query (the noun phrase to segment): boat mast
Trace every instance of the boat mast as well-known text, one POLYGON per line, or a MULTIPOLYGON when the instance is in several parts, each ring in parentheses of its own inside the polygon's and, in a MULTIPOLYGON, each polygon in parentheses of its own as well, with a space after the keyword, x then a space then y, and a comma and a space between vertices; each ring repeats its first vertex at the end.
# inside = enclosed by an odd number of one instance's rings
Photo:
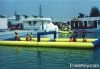
POLYGON ((42 14, 42 10, 41 5, 40 3, 39 10, 39 17, 43 17, 42 14))
MULTIPOLYGON (((42 14, 42 10, 41 5, 40 3, 39 10, 39 17, 42 18, 43 17, 42 14)), ((44 25, 42 20, 42 30, 44 30, 44 25)))
POLYGON ((20 18, 20 15, 18 15, 16 9, 14 13, 15 19, 17 22, 20 18))
POLYGON ((14 13, 15 19, 17 22, 17 13, 16 9, 14 13))

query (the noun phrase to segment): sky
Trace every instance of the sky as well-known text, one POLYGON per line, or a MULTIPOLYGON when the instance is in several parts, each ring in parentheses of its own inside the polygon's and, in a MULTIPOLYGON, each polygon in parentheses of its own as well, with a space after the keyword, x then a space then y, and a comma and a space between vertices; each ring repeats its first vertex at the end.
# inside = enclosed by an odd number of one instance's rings
POLYGON ((39 15, 39 6, 41 3, 42 9, 42 13, 44 17, 50 17, 54 19, 56 21, 66 21, 66 19, 70 19, 74 17, 77 17, 79 13, 83 13, 88 16, 92 7, 95 6, 99 8, 100 10, 100 0, 0 0, 0 15, 9 16, 13 15, 16 9, 17 13, 17 14, 22 15, 29 15, 27 16, 34 15, 39 15))

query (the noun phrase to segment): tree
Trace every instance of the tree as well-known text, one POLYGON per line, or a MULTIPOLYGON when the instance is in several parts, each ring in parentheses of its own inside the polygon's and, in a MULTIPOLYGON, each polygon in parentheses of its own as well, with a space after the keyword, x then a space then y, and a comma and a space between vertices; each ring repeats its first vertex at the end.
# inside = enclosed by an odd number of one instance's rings
POLYGON ((96 17, 100 16, 100 12, 98 8, 94 6, 94 7, 91 8, 90 13, 90 17, 96 17))
POLYGON ((26 18, 28 18, 28 16, 26 15, 22 15, 26 18))
POLYGON ((84 18, 86 16, 82 13, 79 13, 78 19, 79 18, 84 18))
POLYGON ((0 14, 0 18, 5 18, 5 16, 1 15, 0 14))

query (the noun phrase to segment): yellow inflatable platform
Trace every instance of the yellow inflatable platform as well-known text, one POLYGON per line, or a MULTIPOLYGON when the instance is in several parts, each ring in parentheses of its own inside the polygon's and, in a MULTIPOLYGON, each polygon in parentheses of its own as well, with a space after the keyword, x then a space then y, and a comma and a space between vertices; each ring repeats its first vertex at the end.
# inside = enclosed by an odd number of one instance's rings
POLYGON ((86 39, 86 42, 83 42, 83 39, 79 38, 75 41, 77 42, 69 42, 70 39, 66 38, 56 38, 54 42, 49 39, 51 38, 41 38, 41 41, 39 42, 37 42, 37 38, 32 38, 32 41, 26 41, 26 38, 21 38, 21 41, 12 41, 14 40, 10 41, 4 40, 0 41, 0 46, 17 46, 30 47, 50 47, 55 48, 53 47, 62 48, 83 48, 81 49, 86 48, 88 49, 95 48, 93 47, 99 44, 100 44, 100 40, 96 39, 88 39, 90 38, 86 39))
POLYGON ((67 34, 68 34, 72 31, 58 31, 58 33, 67 34))
MULTIPOLYGON (((58 42, 69 42, 71 40, 68 38, 56 38, 55 41, 58 42)), ((44 42, 49 42, 50 40, 50 38, 41 38, 41 41, 44 42)), ((93 42, 98 39, 93 39, 87 38, 86 41, 89 42, 93 42)), ((77 42, 83 42, 83 39, 81 38, 76 39, 77 42)), ((26 41, 26 38, 21 38, 21 41, 26 41)), ((33 41, 37 41, 37 38, 32 38, 33 41)))
POLYGON ((58 48, 80 48, 85 49, 83 48, 87 49, 90 49, 94 47, 93 43, 91 41, 90 43, 84 42, 40 42, 26 41, 0 41, 0 46, 17 46, 21 47, 19 46, 28 47, 45 47, 58 48))

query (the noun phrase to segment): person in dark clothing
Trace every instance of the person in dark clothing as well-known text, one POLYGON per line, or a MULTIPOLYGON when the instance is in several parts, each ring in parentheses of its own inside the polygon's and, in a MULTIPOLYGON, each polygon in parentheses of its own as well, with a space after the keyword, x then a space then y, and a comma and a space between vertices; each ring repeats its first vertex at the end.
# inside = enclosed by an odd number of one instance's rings
POLYGON ((69 42, 72 42, 73 41, 73 37, 71 35, 70 38, 69 42))
POLYGON ((83 42, 86 42, 86 31, 84 31, 82 35, 83 39, 83 42))
POLYGON ((72 42, 73 40, 73 31, 70 32, 71 36, 70 34, 70 38, 69 42, 72 42))
POLYGON ((15 33, 15 39, 16 41, 20 41, 20 37, 16 31, 15 33))
POLYGON ((29 34, 27 33, 26 37, 26 41, 30 41, 29 34))
POLYGON ((71 32, 70 40, 68 41, 73 42, 71 41, 76 42, 76 39, 77 35, 76 31, 72 31, 74 32, 71 32))
POLYGON ((74 33, 73 38, 73 42, 76 42, 77 35, 78 34, 74 33))

